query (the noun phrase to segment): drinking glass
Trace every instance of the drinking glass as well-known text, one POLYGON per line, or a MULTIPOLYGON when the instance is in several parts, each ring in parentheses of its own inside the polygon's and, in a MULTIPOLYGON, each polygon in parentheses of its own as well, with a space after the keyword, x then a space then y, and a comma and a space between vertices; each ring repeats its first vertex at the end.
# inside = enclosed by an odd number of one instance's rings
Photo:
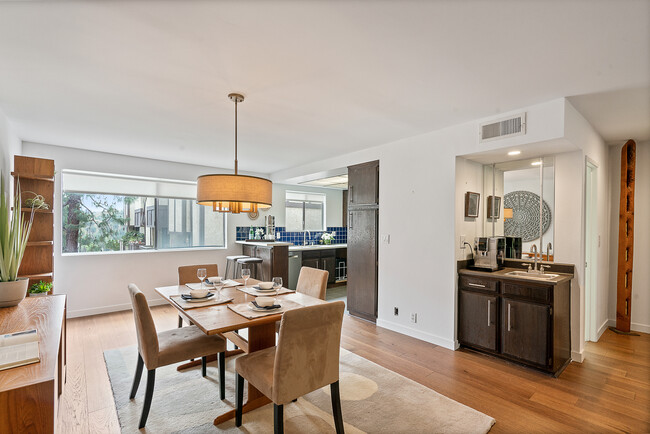
POLYGON ((207 269, 205 268, 201 268, 197 269, 197 276, 200 280, 201 284, 201 291, 203 288, 204 281, 207 276, 207 269))
POLYGON ((277 304, 277 298, 279 294, 279 291, 282 287, 283 282, 281 277, 273 277, 272 281, 273 283, 273 289, 275 290, 275 294, 276 300, 273 304, 277 304))
POLYGON ((245 288, 247 288, 247 281, 249 278, 251 274, 251 270, 247 268, 245 268, 241 270, 241 275, 245 282, 245 288))

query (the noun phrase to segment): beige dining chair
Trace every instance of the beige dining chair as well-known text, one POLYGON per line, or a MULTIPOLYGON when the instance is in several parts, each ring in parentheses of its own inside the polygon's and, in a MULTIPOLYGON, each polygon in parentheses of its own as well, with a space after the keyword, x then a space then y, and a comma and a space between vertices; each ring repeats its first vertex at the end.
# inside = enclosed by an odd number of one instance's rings
POLYGON ((140 421, 139 428, 143 428, 146 423, 151 404, 154 388, 156 368, 194 358, 202 357, 202 376, 206 377, 206 355, 218 353, 219 371, 220 399, 225 399, 225 357, 226 343, 224 338, 220 336, 208 336, 195 326, 178 328, 157 333, 153 319, 145 296, 135 284, 129 284, 128 287, 133 308, 138 344, 138 359, 133 383, 129 399, 135 398, 144 365, 147 369, 147 380, 144 404, 140 421))
POLYGON ((342 321, 345 305, 341 300, 287 311, 282 315, 278 345, 242 356, 236 359, 236 427, 242 426, 244 378, 274 403, 274 433, 283 433, 283 406, 308 393, 330 384, 333 415, 337 434, 344 433, 339 390, 339 357, 342 321))
MULTIPOLYGON (((329 271, 302 266, 300 270, 298 281, 297 280, 296 292, 302 293, 325 301, 329 271)), ((279 333, 280 325, 279 320, 276 324, 276 333, 279 333)))
MULTIPOLYGON (((182 266, 178 267, 178 285, 184 285, 190 283, 200 283, 200 282, 197 276, 197 270, 201 268, 205 268, 207 272, 207 277, 218 276, 218 268, 217 264, 205 264, 201 265, 194 265, 182 266)), ((179 314, 178 323, 178 327, 183 327, 183 319, 179 314)))

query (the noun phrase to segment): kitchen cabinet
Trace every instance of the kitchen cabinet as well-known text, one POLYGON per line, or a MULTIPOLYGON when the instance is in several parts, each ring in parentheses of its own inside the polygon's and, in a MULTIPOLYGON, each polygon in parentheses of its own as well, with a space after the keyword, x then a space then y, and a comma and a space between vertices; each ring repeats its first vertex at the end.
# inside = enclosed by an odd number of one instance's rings
POLYGON ((377 246, 378 210, 349 210, 347 266, 348 309, 351 314, 372 321, 376 320, 377 314, 378 277, 377 262, 377 246))
POLYGON ((335 265, 336 259, 336 249, 322 249, 324 250, 303 251, 302 256, 302 266, 314 268, 328 271, 329 274, 328 279, 328 283, 334 283, 336 279, 336 274, 335 276, 336 269, 335 265))
POLYGON ((504 276, 508 270, 503 270, 492 273, 466 270, 459 270, 458 308, 457 325, 459 343, 463 346, 488 353, 549 372, 557 376, 571 360, 570 324, 570 275, 561 276, 550 281, 532 281, 528 279, 504 276))
POLYGON ((348 208, 359 206, 378 205, 379 201, 379 161, 374 161, 348 167, 348 208))
POLYGON ((266 244, 259 241, 259 243, 243 244, 242 249, 242 254, 251 257, 257 257, 262 259, 261 270, 262 275, 257 277, 258 280, 270 281, 274 277, 280 277, 288 284, 288 245, 274 245, 271 243, 266 244))

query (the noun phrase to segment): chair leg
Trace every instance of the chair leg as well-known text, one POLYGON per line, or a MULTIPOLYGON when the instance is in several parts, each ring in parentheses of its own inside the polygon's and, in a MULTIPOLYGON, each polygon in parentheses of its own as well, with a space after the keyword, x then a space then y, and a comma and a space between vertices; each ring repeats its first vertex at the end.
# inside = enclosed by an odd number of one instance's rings
POLYGON ((201 361, 202 359, 202 377, 205 377, 207 373, 207 358, 206 356, 202 356, 201 361))
POLYGON ((283 434, 284 431, 283 426, 283 405, 278 405, 274 403, 274 434, 283 434))
POLYGON ((182 328, 183 326, 183 319, 179 314, 178 319, 178 328, 182 328))
POLYGON ((218 354, 219 375, 220 395, 220 399, 223 400, 225 399, 225 363, 226 365, 225 358, 225 351, 218 354))
POLYGON ((339 385, 339 381, 330 384, 331 391, 331 395, 333 414, 335 424, 336 432, 338 434, 344 434, 344 427, 342 414, 341 407, 340 394, 339 385))
POLYGON ((147 383, 146 388, 145 399, 141 417, 139 425, 139 429, 143 428, 146 424, 147 419, 151 404, 154 389, 155 379, 155 369, 151 369, 153 370, 148 370, 147 383))
POLYGON ((144 364, 143 360, 140 354, 138 352, 138 358, 136 367, 136 371, 134 377, 133 383, 129 399, 133 399, 135 396, 137 392, 141 378, 143 368, 144 364))
POLYGON ((242 425, 243 402, 244 382, 244 378, 237 373, 236 376, 236 404, 235 425, 238 427, 242 425))

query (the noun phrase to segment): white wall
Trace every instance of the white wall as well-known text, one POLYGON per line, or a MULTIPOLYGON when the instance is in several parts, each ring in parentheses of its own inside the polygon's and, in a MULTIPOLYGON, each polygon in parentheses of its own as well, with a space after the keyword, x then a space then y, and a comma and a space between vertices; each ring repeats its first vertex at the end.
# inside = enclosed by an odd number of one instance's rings
POLYGON ((132 282, 137 284, 153 305, 161 300, 154 291, 154 287, 176 284, 178 276, 176 267, 183 265, 206 263, 217 263, 221 272, 225 271, 225 256, 241 252, 241 246, 234 243, 236 236, 236 226, 250 225, 247 214, 227 215, 227 248, 183 251, 155 252, 112 253, 77 255, 61 255, 61 169, 71 169, 185 180, 194 180, 200 174, 224 172, 220 169, 140 158, 25 142, 22 151, 23 155, 54 159, 57 173, 55 178, 54 259, 55 292, 68 294, 68 315, 72 317, 94 314, 131 308, 126 285, 132 282))
POLYGON ((276 226, 286 226, 286 210, 284 205, 286 198, 286 191, 310 192, 326 194, 326 226, 331 227, 338 227, 342 225, 342 190, 326 188, 310 187, 299 185, 278 184, 274 182, 273 187, 273 203, 275 204, 268 212, 260 213, 260 220, 253 223, 253 225, 263 225, 264 220, 262 216, 268 213, 276 217, 276 226))
POLYGON ((5 190, 13 192, 13 179, 10 174, 13 169, 13 156, 21 154, 21 142, 18 137, 14 134, 12 126, 9 120, 0 108, 0 171, 5 181, 5 190))
MULTIPOLYGON (((650 160, 650 142, 640 142, 636 147, 635 188, 633 273, 632 278, 631 330, 650 333, 650 266, 650 248, 650 224, 650 160)), ((609 147, 610 165, 611 205, 610 214, 610 238, 609 265, 610 263, 608 310, 609 325, 615 326, 616 318, 617 272, 618 248, 618 222, 620 191, 620 162, 622 145, 609 147)))

